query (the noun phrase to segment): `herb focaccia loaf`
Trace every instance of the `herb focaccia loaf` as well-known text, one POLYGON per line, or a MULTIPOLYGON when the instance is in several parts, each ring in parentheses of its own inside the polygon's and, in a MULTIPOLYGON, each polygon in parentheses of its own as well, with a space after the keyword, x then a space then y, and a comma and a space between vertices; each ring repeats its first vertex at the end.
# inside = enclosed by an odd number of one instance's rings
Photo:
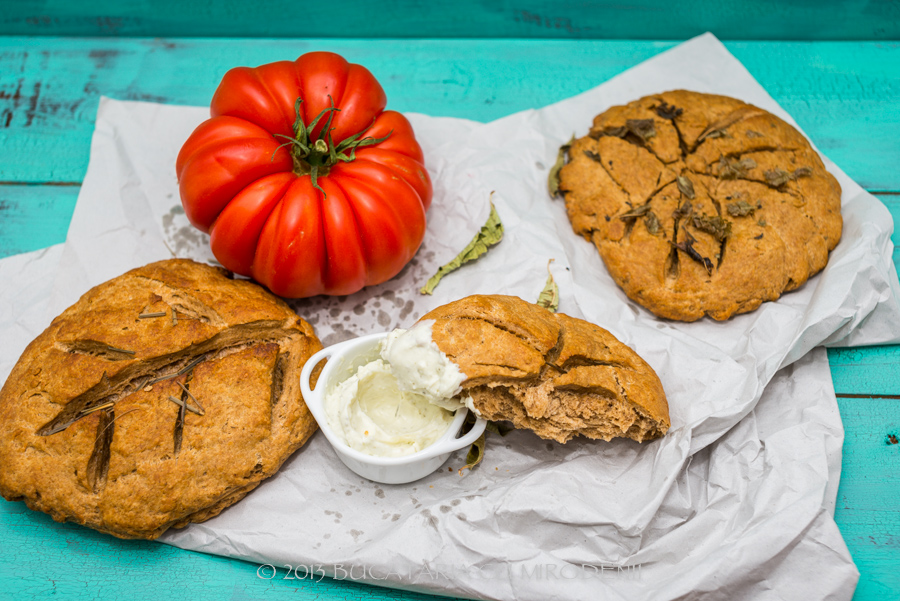
POLYGON ((623 106, 614 106, 596 117, 588 135, 571 143, 568 163, 559 170, 559 190, 563 193, 573 230, 595 244, 611 276, 630 298, 661 317, 692 322, 706 315, 718 320, 751 310, 796 288, 826 265, 830 251, 839 243, 842 229, 840 186, 805 138, 794 127, 764 110, 729 97, 679 90, 642 98, 623 106))
POLYGON ((516 297, 490 295, 467 297, 440 307, 423 316, 421 320, 434 320, 431 339, 465 375, 462 394, 471 396, 474 406, 485 420, 510 420, 515 427, 530 429, 543 438, 564 442, 579 434, 592 438, 608 440, 614 437, 627 437, 640 442, 663 436, 669 428, 668 406, 661 382, 651 367, 632 350, 602 328, 586 321, 550 311, 516 297))
POLYGON ((64 312, 27 347, 0 392, 0 493, 9 500, 24 500, 30 508, 47 512, 57 521, 70 520, 122 538, 155 538, 168 528, 208 519, 242 498, 262 480, 274 474, 285 459, 312 435, 317 427, 300 394, 299 375, 303 363, 322 346, 309 326, 282 301, 252 282, 232 279, 224 270, 186 260, 168 260, 138 268, 94 288, 64 312))

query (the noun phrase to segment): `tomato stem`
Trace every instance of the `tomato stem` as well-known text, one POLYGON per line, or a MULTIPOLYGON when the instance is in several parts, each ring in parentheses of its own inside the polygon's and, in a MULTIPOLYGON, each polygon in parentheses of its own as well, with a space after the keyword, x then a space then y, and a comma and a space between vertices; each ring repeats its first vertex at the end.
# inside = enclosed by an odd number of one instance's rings
POLYGON ((314 188, 325 194, 317 182, 318 177, 327 175, 331 167, 339 162, 350 162, 356 159, 356 148, 379 144, 387 139, 393 131, 380 138, 362 137, 371 125, 362 131, 346 138, 337 144, 333 143, 331 125, 335 113, 341 111, 334 106, 332 97, 328 95, 331 106, 321 111, 308 125, 304 123, 300 110, 303 100, 298 97, 295 104, 296 118, 293 127, 294 137, 278 134, 272 134, 287 141, 277 147, 274 155, 282 147, 289 146, 294 167, 293 172, 299 177, 309 175, 314 188), (313 132, 323 118, 327 119, 315 139, 311 139, 313 132))

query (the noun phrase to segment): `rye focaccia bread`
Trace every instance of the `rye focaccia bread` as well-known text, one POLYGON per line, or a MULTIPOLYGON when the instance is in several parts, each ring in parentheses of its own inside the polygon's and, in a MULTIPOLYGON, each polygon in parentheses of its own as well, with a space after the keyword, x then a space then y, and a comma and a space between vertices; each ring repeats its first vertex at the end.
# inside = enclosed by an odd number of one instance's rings
POLYGON ((7 500, 24 500, 30 508, 48 513, 58 521, 73 521, 122 538, 156 538, 167 529, 212 518, 276 472, 284 460, 313 434, 317 426, 300 395, 299 374, 303 363, 322 347, 309 324, 298 317, 285 303, 252 282, 233 280, 224 270, 186 260, 170 260, 144 266, 95 287, 59 316, 27 347, 0 392, 0 492, 7 500))
POLYGON ((768 112, 733 98, 679 90, 642 98, 623 106, 615 106, 596 117, 588 135, 575 141, 568 150, 569 162, 559 170, 559 184, 574 231, 594 243, 613 279, 629 297, 658 316, 691 322, 708 315, 719 321, 752 310, 790 290, 796 289, 826 265, 830 251, 839 243, 842 229, 840 186, 805 139, 795 128, 768 112))
POLYGON ((602 328, 586 321, 554 312, 512 296, 471 296, 440 307, 423 316, 421 320, 434 320, 431 339, 466 376, 462 384, 463 394, 471 395, 475 407, 486 420, 510 420, 515 427, 533 430, 537 435, 563 443, 577 435, 606 440, 616 437, 626 437, 640 442, 664 436, 669 426, 668 405, 661 382, 651 367, 632 350, 602 328))

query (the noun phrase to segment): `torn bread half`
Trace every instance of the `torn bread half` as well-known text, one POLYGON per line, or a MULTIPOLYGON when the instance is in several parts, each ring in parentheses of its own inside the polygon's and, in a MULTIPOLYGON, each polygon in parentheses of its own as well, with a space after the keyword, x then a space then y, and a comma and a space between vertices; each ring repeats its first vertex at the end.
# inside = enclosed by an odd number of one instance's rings
POLYGON ((477 295, 464 298, 440 307, 423 316, 420 321, 432 320, 432 339, 465 375, 462 394, 471 396, 474 407, 487 420, 508 420, 517 428, 530 429, 543 438, 565 442, 577 435, 606 440, 621 436, 641 442, 663 436, 669 428, 668 405, 661 382, 647 362, 603 328, 583 320, 556 313, 513 296, 477 295))

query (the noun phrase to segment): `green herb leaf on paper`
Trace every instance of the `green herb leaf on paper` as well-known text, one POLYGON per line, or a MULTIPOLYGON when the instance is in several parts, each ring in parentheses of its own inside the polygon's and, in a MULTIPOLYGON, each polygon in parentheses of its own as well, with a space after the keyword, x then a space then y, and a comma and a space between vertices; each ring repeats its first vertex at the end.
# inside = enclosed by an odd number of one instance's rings
MULTIPOLYGON (((484 458, 487 433, 491 433, 504 436, 514 429, 508 422, 502 422, 488 421, 485 430, 482 434, 471 446, 467 454, 466 460, 467 464, 458 470, 459 475, 463 476, 463 470, 468 469, 470 470, 477 466, 484 458)), ((474 425, 475 419, 470 412, 466 423, 474 425)))
POLYGON ((566 162, 568 152, 575 140, 574 134, 569 142, 562 145, 559 149, 556 161, 550 170, 548 178, 548 191, 552 199, 559 194, 559 172, 566 162))
POLYGON ((537 304, 547 309, 552 312, 557 312, 559 304, 559 289, 550 271, 549 267, 553 259, 550 259, 547 266, 548 276, 545 285, 538 298, 537 304))
POLYGON ((481 434, 481 435, 472 445, 469 450, 466 457, 466 464, 458 470, 459 475, 463 476, 463 471, 467 469, 471 470, 483 460, 487 430, 481 434))
POLYGON ((501 241, 503 236, 503 226, 492 202, 489 216, 486 222, 468 245, 453 260, 441 267, 437 271, 419 291, 423 294, 432 294, 437 285, 443 277, 459 268, 466 263, 475 260, 487 252, 490 247, 495 245, 501 241))

